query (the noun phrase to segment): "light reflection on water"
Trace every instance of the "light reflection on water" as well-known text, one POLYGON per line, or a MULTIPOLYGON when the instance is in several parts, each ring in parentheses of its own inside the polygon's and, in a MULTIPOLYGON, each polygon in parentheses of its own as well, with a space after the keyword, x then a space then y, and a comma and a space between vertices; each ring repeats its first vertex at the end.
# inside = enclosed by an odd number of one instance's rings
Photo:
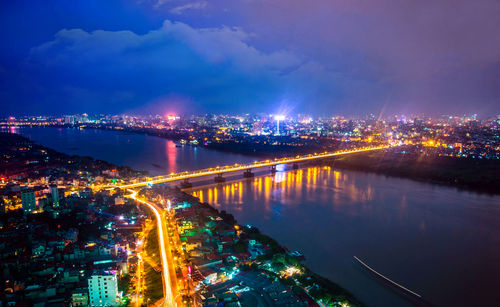
MULTIPOLYGON (((220 209, 233 213, 241 223, 254 225, 290 249, 297 249, 303 252, 311 269, 341 284, 371 306, 406 306, 406 302, 368 276, 352 263, 352 256, 356 255, 385 275, 422 295, 438 306, 496 306, 500 300, 499 283, 500 267, 497 263, 500 258, 500 197, 461 192, 451 188, 421 183, 415 181, 321 167, 310 167, 288 172, 278 172, 274 175, 227 183, 215 188, 211 186, 194 190, 199 197, 220 209)), ((236 163, 252 163, 255 158, 189 146, 178 147, 171 141, 155 137, 108 131, 48 128, 24 128, 17 131, 44 145, 69 154, 88 155, 117 164, 150 171, 153 175, 176 171, 191 170, 236 163)))
POLYGON ((300 199, 304 197, 321 196, 320 201, 340 205, 341 202, 366 202, 373 199, 373 193, 371 184, 366 185, 362 189, 356 186, 354 182, 349 182, 349 174, 338 171, 332 171, 331 167, 311 167, 304 170, 301 169, 293 171, 283 172, 278 172, 273 175, 263 176, 241 181, 231 182, 199 188, 194 188, 191 193, 203 202, 207 202, 217 207, 221 207, 221 204, 242 205, 246 197, 251 194, 252 198, 264 201, 265 208, 269 209, 269 204, 274 201, 279 200, 285 203, 293 204, 285 200, 290 199, 300 199), (342 182, 342 187, 343 193, 335 193, 342 182), (332 192, 328 193, 316 194, 319 189, 332 192))
POLYGON ((349 289, 357 296, 372 306, 406 306, 410 304, 364 272, 352 262, 352 256, 357 255, 381 272, 422 295, 433 303, 443 306, 482 302, 486 306, 499 299, 496 289, 500 268, 496 263, 500 256, 500 198, 459 191, 449 188, 372 174, 338 170, 327 167, 310 167, 298 170, 278 172, 274 174, 215 185, 194 188, 192 194, 222 210, 232 213, 241 223, 254 225, 289 248, 301 250, 305 254, 308 266, 349 289), (457 289, 471 288, 457 295, 457 289))

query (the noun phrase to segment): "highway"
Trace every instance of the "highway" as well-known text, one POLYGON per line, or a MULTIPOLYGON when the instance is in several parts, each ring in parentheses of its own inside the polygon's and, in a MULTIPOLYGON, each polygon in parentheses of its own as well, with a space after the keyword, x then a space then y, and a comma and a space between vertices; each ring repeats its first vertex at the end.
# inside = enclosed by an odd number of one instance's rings
POLYGON ((370 147, 333 152, 326 152, 318 154, 314 154, 277 159, 271 160, 259 161, 249 164, 242 165, 238 164, 224 166, 199 170, 193 171, 189 171, 178 173, 174 173, 164 176, 159 176, 147 181, 127 184, 120 184, 104 186, 103 188, 119 188, 126 189, 139 187, 148 185, 149 184, 153 184, 176 181, 205 176, 245 170, 255 169, 256 168, 274 166, 279 164, 303 162, 313 160, 351 154, 386 149, 392 147, 389 145, 382 146, 370 147))
POLYGON ((162 213, 163 209, 155 205, 137 197, 137 192, 131 189, 127 189, 131 194, 126 196, 133 199, 138 202, 147 206, 152 210, 156 217, 158 229, 158 235, 162 269, 164 299, 163 304, 165 306, 176 306, 175 298, 178 297, 177 283, 174 264, 170 250, 168 234, 166 227, 166 221, 162 213))

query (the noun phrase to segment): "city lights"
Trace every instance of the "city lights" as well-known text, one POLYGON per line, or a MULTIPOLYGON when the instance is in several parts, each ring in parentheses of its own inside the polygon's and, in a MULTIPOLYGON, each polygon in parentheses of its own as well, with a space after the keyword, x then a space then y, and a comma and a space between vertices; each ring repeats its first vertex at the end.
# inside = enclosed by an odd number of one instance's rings
POLYGON ((498 252, 500 211, 500 0, 470 1, 209 1, 205 0, 77 1, 24 1, 0 1, 3 50, 0 55, 0 275, 3 288, 0 306, 104 306, 108 307, 295 306, 500 306, 498 252))

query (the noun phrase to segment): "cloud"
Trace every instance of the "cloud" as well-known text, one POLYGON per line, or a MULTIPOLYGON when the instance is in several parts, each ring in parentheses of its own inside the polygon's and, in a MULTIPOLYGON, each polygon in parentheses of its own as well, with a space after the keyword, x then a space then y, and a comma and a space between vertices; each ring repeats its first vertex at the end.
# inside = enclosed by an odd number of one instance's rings
MULTIPOLYGON (((167 3, 171 1, 172 0, 156 0, 154 1, 153 2, 153 6, 156 10, 157 9, 161 7, 167 3)), ((141 0, 140 2, 142 2, 141 0)))
MULTIPOLYGON (((64 92, 63 96, 71 100, 89 99, 89 94, 77 96, 77 92, 92 93, 92 99, 110 105, 112 100, 114 108, 121 99, 124 107, 135 109, 135 104, 148 103, 166 95, 176 95, 187 97, 186 101, 199 110, 210 111, 236 110, 247 111, 264 111, 270 109, 267 105, 284 97, 295 99, 306 99, 306 89, 300 94, 295 88, 308 89, 312 93, 320 92, 312 74, 325 76, 329 74, 319 64, 285 50, 263 52, 248 43, 251 36, 240 28, 231 27, 194 28, 184 23, 166 20, 159 29, 140 35, 130 31, 109 31, 99 30, 88 32, 81 29, 64 29, 58 32, 52 40, 32 49, 28 61, 31 66, 50 76, 53 83, 64 83, 64 88, 69 88, 74 90, 64 92)), ((56 84, 48 84, 54 88, 56 84)))
POLYGON ((497 33, 500 26, 500 2, 496 0, 471 1, 467 0, 420 1, 404 0, 399 1, 327 0, 310 1, 302 0, 253 0, 249 1, 215 0, 205 9, 207 17, 196 15, 191 17, 200 23, 236 24, 243 27, 249 33, 255 33, 251 40, 253 45, 265 49, 286 49, 303 58, 312 59, 326 70, 334 73, 340 71, 342 75, 333 85, 342 91, 345 101, 339 101, 336 95, 333 100, 336 104, 364 104, 367 111, 389 105, 388 109, 394 112, 408 111, 440 113, 476 112, 477 106, 489 113, 499 111, 500 89, 492 84, 498 84, 500 56, 500 37, 497 33))
POLYGON ((194 28, 184 23, 166 20, 161 28, 141 35, 128 31, 110 31, 98 30, 91 32, 87 32, 81 29, 64 29, 55 34, 55 39, 31 49, 31 58, 47 64, 58 64, 67 65, 74 63, 96 61, 103 59, 123 62, 127 60, 139 61, 161 66, 166 64, 169 68, 178 64, 177 60, 184 60, 192 56, 197 56, 207 63, 220 66, 229 65, 235 70, 249 74, 267 71, 280 74, 301 65, 302 60, 297 56, 289 52, 282 50, 264 53, 249 45, 246 41, 249 35, 241 29, 225 27, 215 28, 194 28), (184 57, 176 52, 184 48, 190 49, 184 57), (149 54, 148 59, 140 58, 141 54, 149 54), (173 56, 177 58, 169 58, 173 56))
POLYGON ((207 6, 208 2, 206 1, 195 1, 197 2, 188 3, 180 6, 176 6, 176 7, 170 9, 169 12, 172 14, 180 15, 181 14, 185 11, 188 10, 198 10, 203 9, 207 6))
MULTIPOLYGON (((69 88, 83 88, 95 94, 91 98, 105 106, 107 101, 123 101, 123 107, 158 101, 157 97, 178 95, 199 111, 269 110, 276 101, 292 101, 297 110, 312 110, 317 114, 348 113, 377 113, 383 108, 393 113, 410 111, 439 113, 498 112, 500 67, 500 36, 495 35, 500 25, 500 2, 495 0, 473 1, 464 0, 429 2, 402 1, 320 0, 316 1, 294 0, 254 0, 248 1, 216 0, 206 3, 195 0, 184 2, 169 0, 163 2, 163 11, 148 6, 153 16, 169 16, 183 22, 164 21, 161 27, 148 32, 64 29, 56 33, 53 39, 32 49, 23 80, 33 78, 37 82, 31 88, 42 89, 53 99, 59 97, 58 83, 62 83, 69 88)), ((84 101, 68 91, 61 94, 67 100, 84 101)))
POLYGON ((7 6, 0 21, 6 48, 2 48, 0 54, 0 99, 9 109, 37 107, 44 112, 44 105, 60 101, 69 107, 102 109, 116 112, 118 107, 129 108, 145 103, 162 104, 172 100, 157 97, 183 97, 181 101, 199 111, 268 110, 277 101, 287 101, 296 106, 296 110, 315 110, 316 114, 377 112, 383 108, 393 113, 411 111, 433 113, 492 113, 500 111, 500 37, 497 33, 500 26, 500 0, 444 0, 440 1, 292 0, 155 0, 86 2, 77 8, 61 0, 55 6, 46 6, 43 1, 36 0, 30 5, 7 6), (55 16, 49 22, 41 16, 55 16), (29 56, 26 60, 27 50, 35 45, 29 56))

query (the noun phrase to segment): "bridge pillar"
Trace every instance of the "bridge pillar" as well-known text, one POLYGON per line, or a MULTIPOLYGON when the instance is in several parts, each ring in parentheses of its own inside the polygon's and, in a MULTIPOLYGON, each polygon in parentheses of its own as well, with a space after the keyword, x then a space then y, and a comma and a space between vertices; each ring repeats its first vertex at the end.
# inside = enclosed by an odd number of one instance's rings
POLYGON ((276 167, 276 165, 272 165, 270 169, 270 172, 273 174, 277 172, 276 167))
POLYGON ((180 183, 181 190, 182 189, 192 188, 192 183, 189 182, 189 179, 184 179, 184 181, 180 183))
POLYGON ((222 173, 219 173, 214 179, 215 182, 218 183, 222 183, 226 181, 226 180, 222 175, 222 173))
POLYGON ((299 169, 299 165, 297 163, 293 163, 292 168, 294 169, 292 170, 296 170, 299 169))
POLYGON ((254 173, 251 172, 251 169, 249 169, 245 171, 243 175, 245 179, 246 178, 252 178, 254 177, 254 173))

